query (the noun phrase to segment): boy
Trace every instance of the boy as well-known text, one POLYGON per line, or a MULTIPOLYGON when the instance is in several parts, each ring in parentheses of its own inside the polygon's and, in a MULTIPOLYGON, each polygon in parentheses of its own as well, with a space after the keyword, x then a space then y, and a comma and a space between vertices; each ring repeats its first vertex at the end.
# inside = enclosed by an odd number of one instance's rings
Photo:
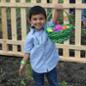
POLYGON ((51 24, 56 24, 57 22, 57 20, 60 14, 60 10, 58 9, 56 10, 53 18, 50 22, 46 23, 46 13, 44 9, 45 8, 43 8, 39 6, 35 6, 30 9, 28 19, 31 25, 30 31, 31 30, 28 34, 25 42, 24 51, 25 54, 23 60, 21 61, 21 65, 19 71, 20 75, 23 71, 25 66, 27 61, 28 61, 28 58, 30 58, 30 62, 31 64, 33 77, 35 84, 35 86, 43 86, 44 84, 44 76, 46 76, 48 80, 50 86, 58 86, 57 73, 56 67, 58 62, 59 62, 59 56, 56 48, 54 43, 49 39, 45 31, 43 30, 45 29, 49 26, 53 25, 51 24))

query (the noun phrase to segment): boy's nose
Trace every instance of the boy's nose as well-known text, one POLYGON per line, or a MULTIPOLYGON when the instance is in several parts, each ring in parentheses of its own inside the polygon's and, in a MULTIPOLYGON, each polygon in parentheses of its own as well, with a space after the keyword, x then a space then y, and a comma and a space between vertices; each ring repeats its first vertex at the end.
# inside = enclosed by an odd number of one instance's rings
POLYGON ((38 24, 40 21, 41 20, 37 20, 38 24))

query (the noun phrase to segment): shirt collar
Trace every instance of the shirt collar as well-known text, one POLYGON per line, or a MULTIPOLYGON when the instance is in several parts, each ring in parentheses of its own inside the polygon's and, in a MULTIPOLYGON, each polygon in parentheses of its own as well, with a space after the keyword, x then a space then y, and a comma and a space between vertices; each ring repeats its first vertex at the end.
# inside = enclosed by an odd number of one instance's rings
POLYGON ((39 29, 41 30, 38 30, 33 26, 32 25, 30 30, 33 29, 35 31, 39 31, 44 30, 44 26, 39 29))

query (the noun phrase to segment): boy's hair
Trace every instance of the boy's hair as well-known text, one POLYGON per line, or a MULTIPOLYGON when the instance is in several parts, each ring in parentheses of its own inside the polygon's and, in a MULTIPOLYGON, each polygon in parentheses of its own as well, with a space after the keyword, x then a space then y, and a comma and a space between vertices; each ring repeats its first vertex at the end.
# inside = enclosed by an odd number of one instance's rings
POLYGON ((39 6, 36 6, 32 7, 29 11, 29 15, 28 16, 31 21, 31 19, 32 15, 43 14, 45 17, 46 19, 46 12, 43 7, 39 6))

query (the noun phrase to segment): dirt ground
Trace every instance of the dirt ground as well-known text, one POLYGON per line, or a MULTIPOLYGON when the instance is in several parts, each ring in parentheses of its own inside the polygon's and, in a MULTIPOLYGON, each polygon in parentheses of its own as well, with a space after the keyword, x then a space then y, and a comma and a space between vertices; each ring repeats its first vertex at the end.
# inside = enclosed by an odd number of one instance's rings
MULTIPOLYGON (((17 57, 18 58, 14 57, 16 58, 12 57, 0 56, 0 86, 33 86, 33 80, 31 79, 26 78, 25 76, 21 77, 18 75, 18 71, 20 63, 21 58, 17 57)), ((86 86, 86 64, 73 63, 65 62, 60 62, 58 66, 58 78, 60 83, 63 82, 67 82, 69 84, 67 85, 61 85, 61 83, 60 86, 86 86)), ((46 86, 48 86, 47 82, 45 85, 46 86)))

